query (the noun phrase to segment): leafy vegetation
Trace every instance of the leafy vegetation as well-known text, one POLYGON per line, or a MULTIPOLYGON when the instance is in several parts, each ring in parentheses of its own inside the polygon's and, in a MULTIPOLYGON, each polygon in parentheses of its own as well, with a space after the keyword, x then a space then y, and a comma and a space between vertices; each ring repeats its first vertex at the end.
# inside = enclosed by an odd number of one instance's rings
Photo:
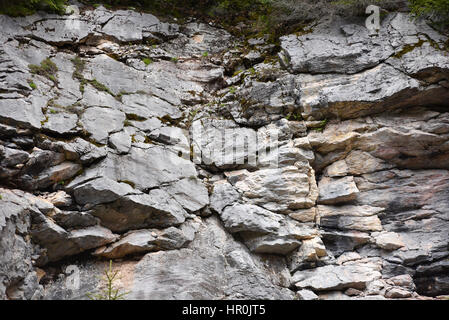
POLYGON ((428 19, 437 25, 443 27, 449 27, 449 0, 410 0, 410 7, 413 14, 424 17, 428 19))
POLYGON ((113 271, 112 266, 112 259, 109 263, 109 268, 105 268, 103 277, 101 277, 102 282, 102 288, 99 293, 88 293, 87 295, 89 299, 94 300, 123 300, 125 296, 129 294, 129 292, 121 292, 121 288, 117 287, 116 282, 119 278, 119 270, 113 271))
POLYGON ((58 69, 56 65, 50 58, 47 58, 42 61, 40 65, 37 65, 31 64, 27 67, 29 67, 31 73, 34 74, 40 75, 45 77, 52 81, 56 86, 58 82, 57 77, 57 75, 58 69))
POLYGON ((31 89, 32 88, 33 90, 37 89, 37 86, 32 80, 28 80, 28 83, 31 89))
POLYGON ((0 14, 6 14, 12 16, 24 16, 32 14, 39 10, 42 10, 55 13, 63 14, 65 11, 67 1, 65 0, 8 0, 0 0, 0 14))
POLYGON ((153 62, 152 59, 151 59, 147 57, 148 58, 143 58, 142 60, 145 64, 146 65, 148 66, 149 65, 153 62))

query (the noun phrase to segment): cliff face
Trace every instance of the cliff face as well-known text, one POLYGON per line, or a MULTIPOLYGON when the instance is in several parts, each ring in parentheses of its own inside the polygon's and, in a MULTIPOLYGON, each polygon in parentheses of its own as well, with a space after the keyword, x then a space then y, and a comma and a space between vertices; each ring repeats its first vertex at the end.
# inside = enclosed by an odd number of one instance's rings
POLYGON ((378 299, 449 295, 449 68, 448 39, 422 22, 412 22, 405 13, 390 14, 383 19, 379 34, 370 36, 362 21, 325 20, 306 33, 283 36, 278 47, 261 38, 239 40, 217 26, 190 21, 180 25, 161 21, 152 15, 128 11, 110 11, 101 7, 70 16, 36 15, 25 18, 0 17, 0 182, 0 299, 84 299, 101 286, 98 278, 111 258, 122 275, 119 284, 134 299, 317 299, 378 299), (74 267, 79 275, 79 286, 66 286, 74 267))

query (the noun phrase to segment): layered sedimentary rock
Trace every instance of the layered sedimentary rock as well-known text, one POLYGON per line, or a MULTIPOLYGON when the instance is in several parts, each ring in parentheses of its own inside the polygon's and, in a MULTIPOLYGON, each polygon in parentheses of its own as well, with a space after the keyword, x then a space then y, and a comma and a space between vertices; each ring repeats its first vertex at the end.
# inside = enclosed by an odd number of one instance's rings
POLYGON ((163 22, 153 15, 126 10, 110 11, 101 6, 94 10, 85 10, 78 16, 35 15, 24 18, 0 17, 0 275, 0 299, 83 299, 103 286, 97 279, 112 258, 113 268, 123 275, 118 284, 133 299, 402 299, 449 295, 449 66, 448 39, 422 22, 410 21, 405 13, 387 14, 377 35, 370 35, 361 21, 338 19, 318 23, 311 33, 282 36, 279 53, 262 38, 242 41, 221 28, 194 21, 183 24, 163 22), (76 288, 66 286, 75 269, 80 281, 76 288))

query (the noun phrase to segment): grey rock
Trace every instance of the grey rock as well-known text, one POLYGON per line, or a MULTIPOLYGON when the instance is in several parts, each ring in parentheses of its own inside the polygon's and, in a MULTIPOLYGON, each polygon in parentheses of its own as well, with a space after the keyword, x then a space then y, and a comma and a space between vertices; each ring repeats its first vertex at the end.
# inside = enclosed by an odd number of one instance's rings
POLYGON ((134 229, 140 229, 150 227, 167 227, 175 225, 179 225, 184 222, 187 214, 185 210, 168 194, 164 191, 159 189, 155 189, 146 194, 137 194, 122 196, 113 202, 96 206, 93 210, 93 214, 101 220, 101 224, 106 227, 115 232, 122 232, 134 229))
POLYGON ((90 135, 92 139, 93 139, 99 143, 106 144, 108 140, 108 136, 110 133, 117 132, 123 129, 125 118, 126 120, 125 114, 117 110, 95 107, 93 107, 86 110, 81 117, 80 122, 90 135))
MULTIPOLYGON (((284 281, 285 268, 280 264, 275 263, 276 259, 265 259, 265 264, 260 257, 251 255, 243 245, 237 242, 228 234, 224 231, 217 219, 212 217, 205 220, 195 238, 188 248, 178 250, 154 252, 146 255, 138 262, 133 261, 119 262, 114 263, 114 270, 120 271, 122 292, 128 291, 132 292, 124 297, 128 299, 221 299, 225 298, 242 299, 293 299, 294 293, 280 284, 289 285, 284 281), (257 286, 249 285, 256 282, 257 286)), ((81 286, 79 290, 70 291, 65 286, 65 276, 53 283, 46 290, 46 299, 87 299, 86 292, 95 292, 98 281, 95 276, 102 274, 107 265, 101 262, 87 262, 79 265, 81 286)))
POLYGON ((43 128, 55 133, 63 135, 64 134, 72 133, 76 132, 75 128, 77 127, 78 117, 76 114, 67 113, 61 112, 56 113, 50 113, 46 115, 47 118, 43 126, 43 128))
POLYGON ((303 290, 299 290, 296 294, 296 296, 298 300, 318 300, 318 297, 313 291, 304 289, 303 290))
POLYGON ((277 231, 280 227, 280 222, 283 218, 283 216, 273 213, 265 209, 252 205, 233 204, 235 205, 226 207, 220 215, 220 216, 224 223, 225 228, 231 232, 238 232, 247 231, 263 233, 268 233, 277 231))
POLYGON ((73 189, 73 192, 76 202, 83 205, 88 204, 94 205, 104 203, 112 202, 120 198, 125 195, 135 193, 133 188, 129 185, 125 183, 120 183, 107 178, 98 178, 93 180, 92 180, 78 186, 73 189))
POLYGON ((61 207, 67 207, 71 205, 72 203, 72 199, 70 195, 69 195, 65 192, 61 190, 56 192, 45 195, 42 197, 56 207, 60 208, 61 207))
POLYGON ((55 212, 49 216, 59 225, 66 229, 70 229, 83 228, 94 226, 99 224, 99 220, 92 215, 88 212, 76 211, 69 211, 55 210, 55 212))
POLYGON ((378 265, 374 263, 367 263, 365 264, 342 266, 329 266, 319 267, 315 269, 299 271, 294 274, 293 279, 297 288, 308 288, 319 291, 328 290, 339 290, 347 288, 365 289, 367 283, 379 279, 381 276, 380 269, 378 265))
POLYGON ((41 128, 41 122, 45 120, 45 118, 42 112, 42 108, 45 106, 46 102, 45 100, 39 97, 32 97, 30 101, 27 101, 23 99, 0 99, 0 121, 3 123, 9 123, 14 124, 28 128, 38 129, 41 128))
POLYGON ((82 229, 72 230, 68 236, 68 240, 72 241, 83 250, 86 250, 98 247, 115 241, 119 237, 113 234, 110 230, 100 226, 92 226, 82 229))
POLYGON ((109 140, 109 144, 119 152, 119 154, 124 154, 128 153, 131 147, 131 135, 127 133, 125 132, 127 131, 121 131, 110 135, 109 140))
POLYGON ((355 206, 347 205, 338 207, 334 206, 329 206, 319 205, 317 208, 319 218, 319 224, 324 227, 335 228, 342 230, 372 231, 382 231, 382 225, 380 220, 377 215, 379 213, 383 211, 383 208, 367 206, 355 206))
POLYGON ((228 179, 243 196, 248 199, 250 203, 262 206, 266 209, 271 211, 283 213, 293 210, 308 208, 314 206, 318 194, 315 180, 313 175, 313 171, 307 163, 303 163, 304 167, 291 166, 269 169, 262 169, 257 171, 251 172, 245 170, 228 173, 228 179))
POLYGON ((233 233, 240 233, 245 243, 251 251, 262 253, 286 254, 297 248, 301 244, 301 240, 313 238, 318 233, 314 229, 306 225, 301 225, 294 220, 282 215, 271 212, 258 206, 246 204, 233 204, 225 208, 220 215, 226 229, 233 233))
POLYGON ((393 288, 386 289, 385 297, 388 298, 406 298, 411 297, 412 293, 409 291, 405 289, 398 287, 391 287, 393 288))
POLYGON ((45 170, 40 173, 36 180, 36 184, 33 188, 46 188, 54 184, 59 183, 64 183, 65 180, 69 180, 81 171, 82 166, 76 163, 65 161, 65 162, 49 168, 45 170))
POLYGON ((105 177, 117 181, 124 181, 134 185, 135 189, 146 190, 158 187, 163 184, 171 183, 181 179, 197 176, 197 173, 194 164, 190 161, 178 156, 178 154, 167 148, 156 145, 149 145, 147 149, 132 147, 128 154, 121 156, 114 155, 110 153, 105 159, 87 170, 80 176, 73 180, 68 187, 72 188, 96 177, 105 177))
POLYGON ((335 204, 347 202, 355 200, 359 191, 354 181, 354 179, 352 176, 338 179, 323 178, 318 184, 319 191, 319 195, 318 202, 324 204, 335 204))
POLYGON ((164 188, 163 189, 173 197, 182 207, 190 212, 194 212, 198 211, 202 209, 209 204, 209 199, 208 190, 200 180, 195 177, 189 177, 177 181, 164 188))
POLYGON ((337 256, 345 252, 354 250, 354 249, 362 246, 370 241, 371 237, 367 233, 356 231, 348 231, 344 232, 340 231, 326 231, 321 233, 322 239, 327 249, 337 256))
POLYGON ((87 37, 92 30, 94 26, 91 22, 78 18, 74 18, 70 20, 65 20, 55 16, 53 18, 49 17, 49 18, 40 19, 29 26, 33 31, 29 34, 35 37, 46 42, 60 44, 78 42, 87 37))
POLYGON ((286 255, 290 253, 301 245, 301 240, 311 239, 318 236, 318 231, 314 228, 310 226, 296 224, 289 220, 281 222, 280 228, 274 233, 262 234, 263 235, 251 232, 242 232, 241 235, 245 243, 251 251, 258 253, 262 253, 286 255))
POLYGON ((107 151, 105 147, 98 147, 91 143, 83 139, 79 138, 75 138, 74 140, 68 143, 63 145, 64 151, 72 156, 74 160, 78 159, 84 164, 89 164, 99 159, 103 158, 107 155, 107 151))
POLYGON ((171 36, 175 34, 178 28, 177 25, 174 25, 160 22, 158 18, 150 14, 136 12, 129 10, 119 10, 115 12, 113 17, 102 27, 101 32, 105 34, 113 37, 122 42, 140 41, 148 37, 155 37, 150 34, 161 34, 165 36, 171 36))
POLYGON ((93 254, 111 259, 120 258, 129 255, 136 254, 140 254, 153 251, 166 250, 173 250, 183 248, 194 239, 194 236, 201 224, 197 221, 192 222, 187 221, 179 228, 171 227, 162 230, 152 229, 132 231, 127 233, 118 241, 107 247, 98 248, 93 254))
POLYGON ((97 249, 94 254, 100 256, 105 257, 110 259, 115 258, 120 258, 126 256, 126 255, 142 253, 152 251, 156 251, 157 246, 154 244, 157 235, 154 231, 150 230, 139 230, 135 231, 132 231, 126 234, 118 241, 114 243, 108 247, 102 247, 97 249))
POLYGON ((180 118, 182 114, 178 108, 172 104, 156 96, 143 94, 130 94, 128 95, 124 95, 122 99, 124 106, 123 111, 128 114, 134 114, 140 117, 145 118, 157 117, 162 118, 167 116, 173 119, 180 118))
POLYGON ((30 156, 30 154, 22 150, 5 147, 1 146, 0 149, 0 157, 2 166, 9 167, 13 167, 19 164, 21 164, 26 163, 30 156))
POLYGON ((216 299, 222 297, 237 298, 241 299, 263 297, 269 299, 278 298, 291 299, 294 295, 287 290, 275 286, 270 278, 265 272, 257 258, 253 258, 242 246, 232 240, 220 227, 216 220, 207 219, 208 224, 202 228, 197 237, 188 249, 148 254, 136 267, 135 287, 133 297, 154 297, 170 299, 203 298, 216 299), (183 279, 176 284, 177 288, 185 288, 186 290, 173 290, 173 284, 167 281, 167 274, 178 279, 183 279), (261 284, 254 289, 247 285, 254 280, 261 284), (206 255, 202 248, 209 243, 215 243, 215 246, 208 246, 209 251, 206 255), (161 273, 162 269, 169 272, 161 273))
MULTIPOLYGON (((337 19, 330 23, 325 22, 315 28, 314 32, 300 36, 290 35, 281 38, 282 55, 284 62, 292 73, 345 73, 350 74, 359 72, 378 65, 392 56, 401 52, 406 45, 410 46, 418 42, 421 37, 438 43, 444 39, 423 22, 412 22, 405 13, 394 13, 387 16, 383 21, 379 32, 375 37, 371 36, 368 29, 361 25, 351 24, 345 24, 337 19)), ((432 55, 419 63, 427 67, 433 64, 432 55)))
POLYGON ((232 186, 232 185, 225 180, 221 180, 214 183, 213 187, 213 191, 210 197, 210 206, 215 212, 220 213, 228 206, 232 205, 236 203, 240 197, 239 193, 232 186))
MULTIPOLYGON (((24 199, 23 192, 13 191, 0 188, 1 201, 0 202, 0 299, 4 300, 8 298, 12 299, 11 295, 15 292, 21 291, 25 281, 33 271, 33 266, 31 260, 33 253, 33 245, 26 236, 27 231, 30 225, 29 204, 24 199)), ((27 285, 28 289, 22 294, 17 298, 30 299, 38 287, 38 281, 28 281, 27 285)))

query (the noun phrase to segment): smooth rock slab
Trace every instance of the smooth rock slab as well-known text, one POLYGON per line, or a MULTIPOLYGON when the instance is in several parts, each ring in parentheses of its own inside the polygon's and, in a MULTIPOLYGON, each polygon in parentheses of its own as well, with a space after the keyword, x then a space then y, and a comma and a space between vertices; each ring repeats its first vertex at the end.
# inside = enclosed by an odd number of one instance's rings
POLYGON ((185 221, 186 212, 169 194, 162 190, 158 189, 154 189, 147 194, 137 194, 124 196, 111 203, 99 205, 94 208, 92 214, 99 218, 102 225, 115 232, 122 232, 134 229, 140 229, 150 227, 167 227, 175 225, 179 225, 185 221))
POLYGON ((303 290, 299 290, 296 294, 296 296, 298 300, 318 300, 318 297, 313 291, 304 289, 303 290))
POLYGON ((132 147, 128 154, 120 156, 109 153, 107 157, 102 161, 86 170, 82 175, 73 180, 68 187, 73 188, 94 178, 99 177, 105 177, 113 180, 126 182, 132 185, 137 189, 143 191, 174 182, 184 178, 189 178, 197 176, 196 168, 192 162, 181 157, 176 153, 167 148, 150 144, 147 149, 132 147))
POLYGON ((220 216, 224 223, 226 229, 233 233, 238 232, 247 231, 265 233, 275 232, 281 227, 280 222, 284 217, 257 206, 253 205, 236 204, 226 207, 223 211, 220 216))
POLYGON ((325 204, 337 204, 351 201, 355 200, 359 191, 356 185, 352 176, 338 179, 323 178, 318 185, 319 190, 319 194, 318 203, 325 204))
POLYGON ((319 267, 312 270, 304 270, 296 272, 293 277, 293 282, 295 282, 295 286, 300 289, 311 289, 315 291, 338 290, 349 288, 364 289, 368 283, 377 279, 381 278, 381 274, 376 266, 359 264, 361 265, 329 266, 319 267))
POLYGON ((87 182, 74 188, 73 192, 76 202, 82 205, 88 204, 93 205, 104 203, 112 202, 127 194, 131 194, 135 191, 131 186, 125 183, 120 183, 107 178, 99 178, 87 182))
POLYGON ((87 109, 82 115, 80 121, 83 126, 87 131, 93 139, 99 143, 106 144, 108 140, 108 135, 111 133, 120 131, 123 128, 126 118, 125 114, 117 110, 105 108, 96 107, 92 107, 87 109))
POLYGON ((36 184, 32 187, 36 188, 47 188, 53 184, 60 183, 64 183, 64 181, 69 179, 73 177, 81 171, 82 166, 76 163, 65 161, 65 162, 49 168, 40 173, 36 180, 36 184))
POLYGON ((127 154, 131 147, 131 143, 132 139, 130 134, 129 134, 125 131, 121 131, 110 135, 109 140, 109 144, 119 152, 119 154, 127 154))
POLYGON ((209 204, 209 196, 208 191, 204 184, 200 180, 195 177, 190 177, 171 183, 168 187, 162 188, 166 191, 179 203, 182 207, 190 212, 195 212, 200 210, 209 204))
POLYGON ((392 232, 383 232, 381 233, 376 235, 372 235, 374 236, 376 245, 381 248, 387 250, 395 250, 405 246, 404 242, 401 239, 400 235, 396 233, 392 232))
POLYGON ((259 205, 270 211, 283 213, 289 210, 293 210, 309 208, 314 206, 317 195, 315 180, 311 169, 307 163, 303 168, 299 169, 295 166, 288 166, 275 169, 263 169, 253 172, 249 172, 245 170, 234 172, 228 174, 228 179, 243 196, 249 199, 248 201, 253 204, 259 205))
POLYGON ((43 128, 55 133, 63 135, 64 134, 72 133, 76 132, 75 128, 77 127, 78 118, 79 117, 75 114, 61 112, 53 114, 51 113, 47 114, 47 121, 44 123, 43 128))
POLYGON ((83 250, 86 250, 94 248, 113 242, 117 240, 118 236, 113 234, 110 230, 100 226, 92 226, 84 229, 72 230, 67 238, 72 241, 83 250))
POLYGON ((37 129, 41 128, 41 124, 45 119, 41 109, 46 106, 46 102, 44 99, 37 97, 32 97, 30 101, 26 101, 22 99, 0 99, 0 121, 3 123, 8 123, 15 124, 21 126, 25 128, 30 128, 37 129))
POLYGON ((319 224, 324 227, 334 228, 342 230, 372 231, 382 231, 382 225, 380 220, 376 214, 382 212, 383 208, 367 206, 354 206, 350 205, 340 206, 330 206, 320 205, 317 207, 319 218, 319 224))

